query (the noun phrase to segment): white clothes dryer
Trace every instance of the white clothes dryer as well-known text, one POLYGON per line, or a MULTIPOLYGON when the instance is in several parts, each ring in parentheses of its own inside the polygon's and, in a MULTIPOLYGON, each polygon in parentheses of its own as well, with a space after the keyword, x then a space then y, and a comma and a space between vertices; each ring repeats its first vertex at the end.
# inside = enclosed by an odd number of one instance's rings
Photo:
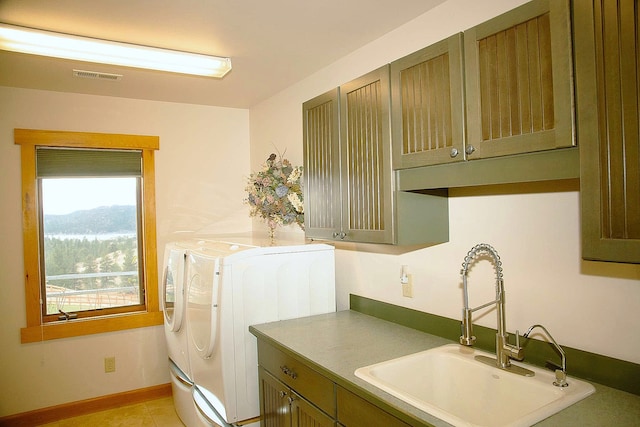
POLYGON ((177 414, 185 425, 189 426, 196 425, 197 415, 192 402, 192 391, 193 383, 188 353, 188 339, 186 323, 186 296, 185 281, 187 253, 188 248, 198 248, 198 241, 186 242, 166 244, 164 255, 163 272, 160 291, 162 308, 164 313, 164 328, 168 354, 168 364, 171 381, 174 404, 177 414))
POLYGON ((186 375, 190 377, 189 360, 187 353, 188 343, 185 315, 185 270, 187 255, 186 247, 176 244, 168 244, 165 249, 164 268, 161 293, 162 297, 162 306, 164 314, 165 335, 169 357, 186 375))
POLYGON ((225 427, 239 423, 257 422, 259 415, 259 388, 257 362, 257 339, 247 331, 250 325, 335 311, 335 267, 334 248, 326 244, 260 247, 223 242, 208 241, 203 247, 188 252, 186 314, 189 343, 188 353, 194 385, 192 389, 193 405, 197 409, 200 425, 225 427))

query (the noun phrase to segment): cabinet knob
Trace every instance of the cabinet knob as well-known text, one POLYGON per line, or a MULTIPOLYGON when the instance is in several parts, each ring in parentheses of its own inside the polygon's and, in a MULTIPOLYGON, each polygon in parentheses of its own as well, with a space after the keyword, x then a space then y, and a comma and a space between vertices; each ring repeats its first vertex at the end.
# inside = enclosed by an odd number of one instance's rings
POLYGON ((453 158, 457 157, 459 153, 459 150, 456 148, 452 148, 450 153, 450 157, 453 158))
POLYGON ((280 398, 285 398, 283 397, 287 396, 287 392, 285 391, 280 390, 278 394, 280 398))
POLYGON ((468 145, 465 150, 466 154, 469 155, 470 155, 475 151, 475 147, 472 145, 468 145))

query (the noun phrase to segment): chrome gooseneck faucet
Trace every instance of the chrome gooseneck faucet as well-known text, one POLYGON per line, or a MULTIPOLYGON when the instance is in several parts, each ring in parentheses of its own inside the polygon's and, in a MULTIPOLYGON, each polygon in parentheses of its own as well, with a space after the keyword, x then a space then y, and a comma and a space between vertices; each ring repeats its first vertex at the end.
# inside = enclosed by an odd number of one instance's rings
POLYGON ((543 330, 550 339, 552 343, 561 355, 561 369, 555 369, 555 380, 552 384, 558 387, 566 387, 569 385, 566 378, 566 358, 565 353, 561 346, 560 346, 549 332, 544 326, 539 324, 535 324, 529 328, 527 332, 522 336, 527 339, 531 333, 535 328, 539 328, 543 330))
POLYGON ((497 311, 496 360, 482 356, 476 356, 477 360, 497 367, 501 369, 527 376, 533 376, 534 372, 511 364, 510 359, 523 360, 525 351, 520 347, 518 334, 516 330, 516 345, 508 344, 508 335, 506 331, 505 297, 502 268, 502 264, 496 250, 488 244, 482 243, 473 247, 467 254, 462 265, 461 275, 463 280, 464 302, 462 317, 462 334, 460 338, 460 343, 467 346, 472 346, 477 338, 473 334, 472 313, 495 303, 497 311), (469 266, 479 255, 487 255, 492 258, 496 274, 496 299, 474 308, 469 308, 467 279, 469 266))

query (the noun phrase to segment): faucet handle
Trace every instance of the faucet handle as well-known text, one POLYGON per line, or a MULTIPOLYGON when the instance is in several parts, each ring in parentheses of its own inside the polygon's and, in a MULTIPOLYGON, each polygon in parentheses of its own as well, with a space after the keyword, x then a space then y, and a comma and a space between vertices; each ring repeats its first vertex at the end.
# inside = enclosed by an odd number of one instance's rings
POLYGON ((508 346, 511 353, 509 357, 520 361, 524 359, 524 350, 520 345, 519 331, 517 329, 516 332, 515 346, 511 346, 507 344, 507 348, 508 346))

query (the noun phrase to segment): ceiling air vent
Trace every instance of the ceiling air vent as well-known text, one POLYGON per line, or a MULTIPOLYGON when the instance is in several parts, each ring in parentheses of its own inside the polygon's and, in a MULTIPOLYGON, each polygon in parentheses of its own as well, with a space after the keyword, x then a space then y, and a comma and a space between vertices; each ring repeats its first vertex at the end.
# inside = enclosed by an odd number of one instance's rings
POLYGON ((119 74, 115 74, 99 72, 73 69, 73 75, 76 77, 94 79, 114 81, 118 81, 122 79, 123 75, 119 74))

